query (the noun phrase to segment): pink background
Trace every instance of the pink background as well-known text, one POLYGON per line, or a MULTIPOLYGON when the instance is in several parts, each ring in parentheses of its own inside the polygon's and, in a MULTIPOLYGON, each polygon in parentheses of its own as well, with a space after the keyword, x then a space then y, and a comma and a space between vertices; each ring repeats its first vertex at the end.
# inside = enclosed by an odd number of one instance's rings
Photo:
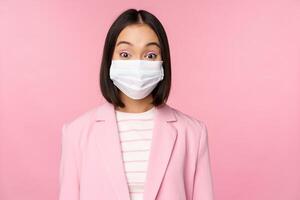
POLYGON ((62 123, 103 102, 98 85, 98 74, 105 36, 113 20, 124 10, 128 8, 146 9, 154 14, 161 20, 168 34, 171 51, 173 79, 169 104, 182 111, 206 122, 209 133, 209 141, 216 196, 216 200, 300 200, 300 61, 300 1, 294 0, 235 0, 191 1, 187 4, 176 1, 95 1, 89 0, 77 1, 66 0, 28 1, 2 0, 0 7, 0 73, 0 97, 1 121, 0 156, 0 200, 52 200, 58 197, 58 169, 60 154, 60 134, 62 123))

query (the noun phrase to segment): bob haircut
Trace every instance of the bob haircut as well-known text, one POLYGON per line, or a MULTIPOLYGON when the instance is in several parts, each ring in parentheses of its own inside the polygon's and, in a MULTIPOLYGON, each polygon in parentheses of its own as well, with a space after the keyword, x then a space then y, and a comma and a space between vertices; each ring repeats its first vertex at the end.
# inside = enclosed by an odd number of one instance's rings
POLYGON ((171 86, 171 66, 169 45, 166 33, 162 25, 158 19, 152 14, 144 10, 129 9, 120 14, 119 17, 114 21, 109 30, 106 37, 104 47, 102 58, 101 67, 99 78, 99 82, 102 94, 107 101, 111 103, 116 107, 125 107, 125 104, 120 100, 119 95, 119 89, 115 86, 110 78, 109 74, 111 62, 116 42, 119 34, 126 26, 136 24, 146 24, 150 26, 156 34, 159 40, 160 44, 161 57, 163 62, 164 78, 156 86, 151 93, 153 97, 153 101, 151 102, 154 106, 158 106, 167 102, 171 86))

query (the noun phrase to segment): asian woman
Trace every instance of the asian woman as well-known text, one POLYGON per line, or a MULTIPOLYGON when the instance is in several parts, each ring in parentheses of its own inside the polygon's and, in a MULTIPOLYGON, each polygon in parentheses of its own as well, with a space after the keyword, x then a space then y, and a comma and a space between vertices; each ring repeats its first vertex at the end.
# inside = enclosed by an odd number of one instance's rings
POLYGON ((100 88, 104 98, 105 102, 64 123, 62 130, 62 151, 60 163, 60 185, 59 200, 191 200, 214 200, 212 175, 208 143, 208 133, 205 123, 167 104, 167 100, 171 89, 171 66, 169 45, 166 33, 161 23, 153 14, 145 10, 127 9, 113 23, 106 36, 99 78, 100 88))

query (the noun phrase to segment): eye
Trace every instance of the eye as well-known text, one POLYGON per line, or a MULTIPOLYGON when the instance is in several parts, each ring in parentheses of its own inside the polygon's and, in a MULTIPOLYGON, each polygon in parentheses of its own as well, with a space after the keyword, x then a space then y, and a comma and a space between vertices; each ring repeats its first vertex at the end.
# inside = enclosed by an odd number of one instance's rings
POLYGON ((128 58, 129 56, 130 55, 126 52, 122 52, 118 55, 121 57, 128 58))
POLYGON ((150 53, 146 55, 146 57, 150 55, 151 56, 147 58, 152 59, 153 59, 153 60, 157 58, 157 54, 153 53, 150 53))

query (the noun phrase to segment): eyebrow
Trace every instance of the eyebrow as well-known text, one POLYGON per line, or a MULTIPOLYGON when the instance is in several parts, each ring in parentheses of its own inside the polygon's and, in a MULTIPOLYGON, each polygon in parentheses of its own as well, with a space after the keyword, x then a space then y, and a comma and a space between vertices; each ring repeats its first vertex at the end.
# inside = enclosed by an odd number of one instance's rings
MULTIPOLYGON (((131 46, 133 46, 133 44, 127 41, 119 41, 117 44, 118 47, 120 44, 127 44, 131 46)), ((159 44, 156 42, 150 42, 145 45, 148 46, 154 45, 158 47, 159 48, 161 48, 159 44)))

